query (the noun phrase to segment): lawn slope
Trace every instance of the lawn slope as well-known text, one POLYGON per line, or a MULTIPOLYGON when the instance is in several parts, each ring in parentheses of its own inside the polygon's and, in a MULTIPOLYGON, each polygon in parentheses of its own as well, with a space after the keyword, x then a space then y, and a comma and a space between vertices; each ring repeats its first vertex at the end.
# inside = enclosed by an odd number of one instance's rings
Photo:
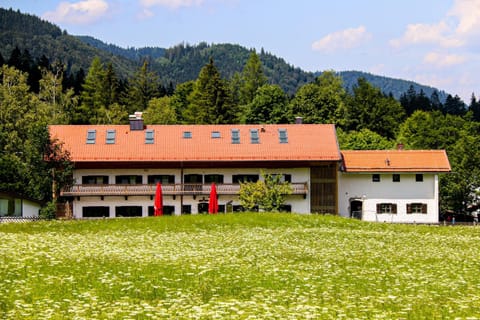
POLYGON ((209 216, 192 216, 81 221, 58 221, 0 225, 0 318, 5 319, 167 319, 171 318, 184 319, 309 319, 370 319, 374 318, 405 319, 480 318, 480 227, 452 227, 376 224, 329 216, 256 213, 209 216))

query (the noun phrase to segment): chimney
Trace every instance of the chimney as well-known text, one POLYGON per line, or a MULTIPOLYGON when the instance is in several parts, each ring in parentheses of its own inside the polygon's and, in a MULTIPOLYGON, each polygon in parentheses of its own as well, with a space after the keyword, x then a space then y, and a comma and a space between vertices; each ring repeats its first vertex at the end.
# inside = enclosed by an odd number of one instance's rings
POLYGON ((129 115, 130 130, 132 131, 137 130, 142 130, 144 129, 144 125, 142 117, 142 112, 135 112, 134 115, 129 115))
POLYGON ((398 143, 397 146, 397 150, 404 150, 404 144, 402 143, 398 143))
POLYGON ((296 117, 295 118, 295 124, 302 124, 303 122, 303 117, 298 116, 296 117))

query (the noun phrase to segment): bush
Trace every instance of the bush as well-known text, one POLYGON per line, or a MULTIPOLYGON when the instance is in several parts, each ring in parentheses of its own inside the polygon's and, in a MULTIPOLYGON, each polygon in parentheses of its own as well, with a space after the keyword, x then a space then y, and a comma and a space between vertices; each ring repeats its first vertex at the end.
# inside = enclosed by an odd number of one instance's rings
POLYGON ((55 219, 56 217, 56 202, 52 200, 53 201, 48 202, 45 206, 40 209, 40 213, 39 214, 41 218, 48 219, 55 219))

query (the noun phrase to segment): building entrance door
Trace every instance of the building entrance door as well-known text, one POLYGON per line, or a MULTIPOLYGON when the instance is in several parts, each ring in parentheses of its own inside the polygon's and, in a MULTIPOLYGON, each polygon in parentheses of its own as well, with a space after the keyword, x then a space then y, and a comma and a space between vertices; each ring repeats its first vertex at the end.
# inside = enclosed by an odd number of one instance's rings
POLYGON ((363 203, 363 201, 356 199, 354 199, 350 201, 350 216, 351 218, 362 219, 363 203))

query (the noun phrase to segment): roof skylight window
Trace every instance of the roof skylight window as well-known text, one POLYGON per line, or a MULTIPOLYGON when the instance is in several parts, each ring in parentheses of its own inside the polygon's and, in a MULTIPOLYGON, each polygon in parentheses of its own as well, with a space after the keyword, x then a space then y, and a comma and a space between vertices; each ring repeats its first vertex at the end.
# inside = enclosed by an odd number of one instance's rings
POLYGON ((153 144, 154 142, 154 130, 152 129, 147 129, 145 132, 145 144, 153 144))
POLYGON ((220 138, 221 136, 220 132, 218 131, 212 131, 211 134, 211 138, 220 138))
POLYGON ((87 133, 87 138, 86 143, 89 144, 95 144, 96 140, 96 130, 92 129, 89 129, 87 133))
POLYGON ((258 144, 259 142, 259 140, 258 129, 250 129, 250 133, 251 143, 254 144, 258 144))
POLYGON ((282 143, 288 143, 288 140, 287 129, 278 129, 279 137, 279 142, 282 143))
POLYGON ((116 131, 114 130, 107 130, 106 137, 106 144, 115 144, 115 137, 116 131))
POLYGON ((183 138, 186 139, 191 139, 192 137, 192 132, 188 131, 184 131, 183 134, 183 138))
POLYGON ((231 133, 232 144, 240 144, 240 134, 239 129, 233 129, 232 128, 231 133))

